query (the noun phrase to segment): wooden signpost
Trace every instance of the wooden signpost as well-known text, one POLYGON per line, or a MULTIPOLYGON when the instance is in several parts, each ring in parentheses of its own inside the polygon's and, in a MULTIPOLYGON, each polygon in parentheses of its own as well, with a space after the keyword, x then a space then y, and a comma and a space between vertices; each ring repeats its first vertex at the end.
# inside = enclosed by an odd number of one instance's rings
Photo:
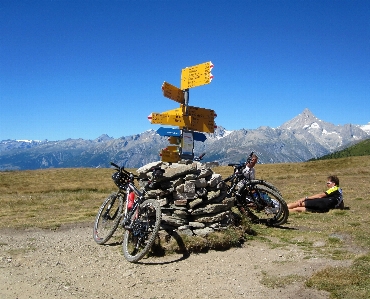
MULTIPOLYGON (((162 149, 160 155, 163 162, 177 162, 182 159, 193 159, 194 155, 193 150, 194 146, 195 134, 199 140, 205 141, 206 137, 202 137, 199 132, 213 133, 216 126, 214 120, 217 115, 214 110, 191 106, 188 105, 189 99, 189 88, 195 87, 208 84, 212 81, 213 77, 211 73, 213 66, 211 62, 204 63, 182 69, 181 76, 181 89, 164 81, 162 85, 162 91, 164 96, 179 103, 181 107, 160 113, 153 112, 147 117, 152 124, 160 124, 174 126, 178 126, 180 131, 181 144, 168 146, 166 149, 162 149)), ((161 131, 164 132, 163 127, 161 131)))

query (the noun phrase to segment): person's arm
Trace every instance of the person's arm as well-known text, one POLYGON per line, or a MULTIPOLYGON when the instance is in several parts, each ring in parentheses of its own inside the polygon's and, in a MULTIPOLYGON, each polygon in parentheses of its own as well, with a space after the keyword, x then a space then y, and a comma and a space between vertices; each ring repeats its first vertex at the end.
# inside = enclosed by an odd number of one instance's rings
POLYGON ((314 194, 316 195, 307 196, 304 198, 308 200, 318 198, 323 198, 327 196, 328 195, 324 192, 320 192, 322 193, 314 194))

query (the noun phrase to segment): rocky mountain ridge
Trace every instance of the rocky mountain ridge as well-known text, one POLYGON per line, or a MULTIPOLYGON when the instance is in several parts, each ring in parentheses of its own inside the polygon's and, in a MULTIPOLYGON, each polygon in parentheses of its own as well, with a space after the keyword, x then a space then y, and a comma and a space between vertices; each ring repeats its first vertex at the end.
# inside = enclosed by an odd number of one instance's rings
MULTIPOLYGON (((252 130, 244 129, 229 131, 222 127, 217 128, 213 134, 206 134, 207 138, 205 142, 195 142, 194 153, 199 154, 206 152, 205 161, 218 161, 221 165, 233 162, 243 162, 251 151, 255 151, 259 155, 261 163, 300 162, 325 155, 369 137, 370 133, 370 124, 362 126, 350 124, 342 125, 335 125, 321 120, 315 117, 310 110, 305 109, 302 113, 277 128, 261 127, 252 130)), ((115 139, 104 134, 94 140, 72 139, 57 141, 4 140, 0 142, 0 170, 25 169, 33 169, 57 167, 109 167, 109 162, 113 161, 126 167, 137 168, 160 159, 159 154, 160 149, 168 145, 167 138, 159 136, 153 129, 142 133, 115 139)))

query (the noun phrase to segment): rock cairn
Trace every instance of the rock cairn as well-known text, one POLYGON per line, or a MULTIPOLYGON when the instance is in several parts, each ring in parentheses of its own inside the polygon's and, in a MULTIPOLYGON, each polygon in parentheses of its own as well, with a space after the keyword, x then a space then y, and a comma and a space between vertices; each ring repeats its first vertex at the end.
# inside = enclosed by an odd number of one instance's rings
POLYGON ((233 214, 230 209, 234 206, 234 198, 227 197, 221 175, 214 173, 211 167, 216 166, 215 163, 211 164, 196 162, 173 163, 171 164, 159 161, 148 164, 138 169, 139 178, 144 181, 151 181, 153 175, 150 169, 153 167, 159 167, 164 171, 162 176, 156 179, 147 192, 147 198, 152 198, 156 199, 160 202, 162 213, 162 218, 161 229, 170 230, 174 230, 184 234, 191 235, 205 236, 214 231, 223 229, 233 223, 233 214))

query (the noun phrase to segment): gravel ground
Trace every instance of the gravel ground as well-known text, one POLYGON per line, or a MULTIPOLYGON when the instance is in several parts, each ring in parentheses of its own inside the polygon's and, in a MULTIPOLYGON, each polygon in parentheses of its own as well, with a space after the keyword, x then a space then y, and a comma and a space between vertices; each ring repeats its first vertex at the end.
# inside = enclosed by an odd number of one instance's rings
POLYGON ((146 258, 135 265, 126 261, 121 252, 121 244, 97 245, 92 238, 92 223, 63 226, 55 231, 38 229, 16 230, 4 229, 0 230, 0 299, 29 298, 278 298, 289 298, 326 299, 330 296, 326 292, 305 288, 302 278, 283 287, 273 288, 261 284, 264 273, 273 276, 282 276, 295 275, 306 278, 319 269, 344 262, 318 258, 304 259, 304 252, 295 246, 273 249, 269 249, 266 244, 255 241, 249 242, 240 248, 223 251, 210 251, 209 253, 146 258))

